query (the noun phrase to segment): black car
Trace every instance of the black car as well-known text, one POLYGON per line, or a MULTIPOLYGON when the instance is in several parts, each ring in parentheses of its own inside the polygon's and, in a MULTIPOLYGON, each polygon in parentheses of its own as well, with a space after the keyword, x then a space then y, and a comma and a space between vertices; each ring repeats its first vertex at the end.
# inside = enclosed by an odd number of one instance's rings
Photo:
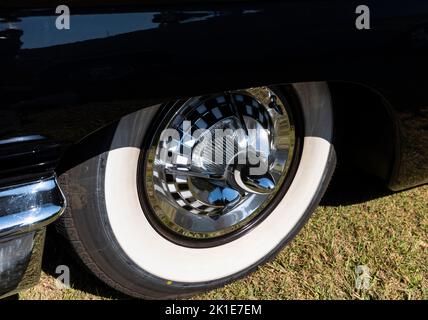
POLYGON ((428 183, 428 1, 364 1, 338 1, 164 0, 160 1, 88 0, 35 1, 23 0, 0 3, 0 296, 7 296, 38 282, 46 227, 55 221, 55 228, 69 240, 79 257, 95 275, 112 287, 131 296, 143 298, 169 298, 184 297, 234 281, 271 258, 298 233, 313 212, 327 188, 337 162, 379 177, 390 190, 398 191, 428 183))

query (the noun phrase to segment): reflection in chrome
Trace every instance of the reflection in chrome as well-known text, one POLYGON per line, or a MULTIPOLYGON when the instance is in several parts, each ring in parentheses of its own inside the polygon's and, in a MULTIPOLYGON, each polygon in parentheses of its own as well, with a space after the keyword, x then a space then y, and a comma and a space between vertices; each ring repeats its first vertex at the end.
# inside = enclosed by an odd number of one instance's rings
POLYGON ((40 276, 41 264, 45 235, 46 226, 58 218, 65 209, 65 199, 54 177, 0 189, 0 298, 30 287, 36 284, 40 276))
POLYGON ((295 134, 286 105, 270 88, 262 87, 191 98, 182 105, 158 130, 150 147, 145 170, 145 189, 149 204, 159 221, 171 231, 190 238, 214 238, 228 234, 244 226, 254 219, 272 200, 280 188, 289 170, 294 151, 295 134), (165 140, 165 129, 180 132, 173 139, 170 135, 165 140), (219 141, 218 132, 222 130, 226 132, 219 141))
POLYGON ((65 208, 65 199, 61 191, 58 186, 55 178, 48 179, 7 188, 0 189, 0 237, 4 237, 19 234, 21 234, 41 229, 58 218, 62 213, 65 208))

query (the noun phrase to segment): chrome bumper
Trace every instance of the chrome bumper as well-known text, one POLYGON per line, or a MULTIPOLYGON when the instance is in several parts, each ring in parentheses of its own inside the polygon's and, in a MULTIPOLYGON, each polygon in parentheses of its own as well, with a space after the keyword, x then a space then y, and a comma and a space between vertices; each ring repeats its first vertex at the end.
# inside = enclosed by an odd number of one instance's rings
POLYGON ((54 221, 61 215, 65 208, 65 198, 58 185, 56 179, 54 177, 44 180, 0 189, 0 298, 12 294, 36 284, 40 278, 41 264, 46 226, 54 221))

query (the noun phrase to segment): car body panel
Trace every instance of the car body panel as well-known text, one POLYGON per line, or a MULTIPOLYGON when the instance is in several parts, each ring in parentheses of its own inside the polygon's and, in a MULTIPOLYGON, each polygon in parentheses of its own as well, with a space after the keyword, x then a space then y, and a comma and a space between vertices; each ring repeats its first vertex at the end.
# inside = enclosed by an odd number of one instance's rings
MULTIPOLYGON (((357 1, 119 1, 115 0, 93 1, 71 1, 16 1, 0 5, 0 187, 7 188, 24 183, 53 179, 61 158, 68 149, 101 128, 113 123, 125 115, 160 102, 224 90, 289 82, 320 81, 351 83, 368 88, 381 98, 391 119, 390 141, 394 149, 382 177, 392 190, 401 190, 428 182, 428 64, 426 59, 428 46, 428 3, 421 1, 365 1, 371 10, 371 30, 358 30, 355 25, 357 1), (71 30, 56 29, 56 5, 69 4, 71 12, 71 30)), ((338 106, 347 112, 346 102, 338 106)))
POLYGON ((265 84, 301 81, 336 80, 360 83, 379 92, 392 106, 400 126, 397 155, 389 184, 396 190, 427 182, 425 123, 427 100, 425 95, 427 66, 425 59, 428 41, 425 35, 428 4, 412 0, 404 6, 394 1, 369 2, 372 9, 372 30, 357 30, 354 25, 356 1, 332 3, 325 1, 285 1, 269 2, 253 1, 194 3, 174 1, 153 6, 148 2, 143 4, 85 8, 83 2, 79 2, 71 22, 73 26, 70 30, 58 30, 55 26, 55 6, 39 4, 37 9, 14 9, 10 5, 1 10, 0 34, 0 63, 3 72, 0 81, 1 104, 0 111, 1 119, 0 140, 36 134, 64 145, 75 143, 91 132, 123 115, 158 101, 230 88, 241 88, 265 84), (414 125, 408 126, 404 120, 414 115, 420 123, 416 131, 414 125), (407 167, 414 157, 420 158, 416 169, 407 167), (409 147, 408 138, 419 141, 409 147))

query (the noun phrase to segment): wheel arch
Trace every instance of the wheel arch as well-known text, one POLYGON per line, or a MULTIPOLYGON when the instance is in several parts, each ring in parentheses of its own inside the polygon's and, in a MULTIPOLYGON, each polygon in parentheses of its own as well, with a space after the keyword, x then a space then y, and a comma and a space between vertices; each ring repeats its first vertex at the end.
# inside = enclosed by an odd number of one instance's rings
MULTIPOLYGON (((390 185, 392 179, 400 158, 400 143, 399 124, 393 108, 387 99, 377 90, 364 84, 351 82, 328 82, 331 95, 334 115, 335 137, 334 141, 338 159, 338 169, 343 170, 350 170, 357 169, 381 179, 386 185, 390 185)), ((109 149, 114 133, 120 120, 120 119, 90 134, 80 141, 70 147, 63 156, 56 171, 58 175, 96 155, 105 152, 109 149)))
POLYGON ((329 85, 332 97, 335 122, 335 144, 338 160, 338 168, 345 170, 357 169, 381 179, 385 184, 389 186, 399 158, 400 139, 398 119, 390 102, 377 90, 364 84, 347 82, 330 82, 329 85))

